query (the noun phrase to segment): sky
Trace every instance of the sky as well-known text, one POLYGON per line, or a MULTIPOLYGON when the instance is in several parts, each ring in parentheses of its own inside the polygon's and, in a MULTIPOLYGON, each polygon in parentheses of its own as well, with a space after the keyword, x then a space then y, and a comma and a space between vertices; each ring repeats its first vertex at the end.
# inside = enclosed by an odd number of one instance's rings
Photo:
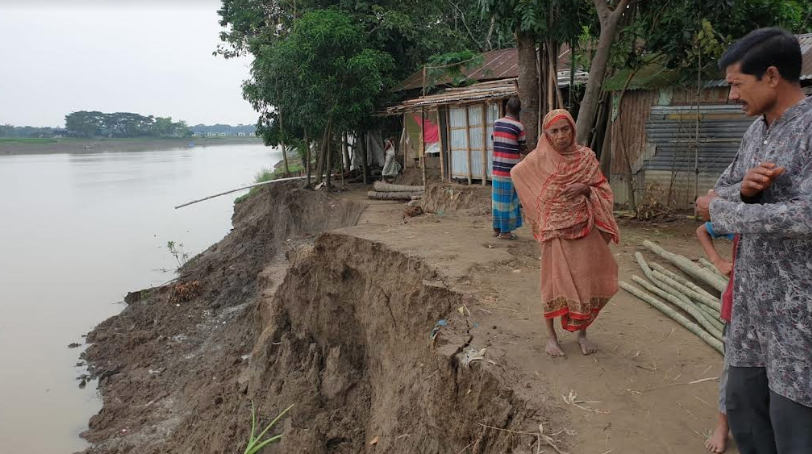
POLYGON ((241 83, 249 77, 250 58, 225 59, 211 55, 219 43, 218 0, 0 0, 0 123, 21 126, 64 126, 64 115, 74 111, 131 112, 183 120, 190 124, 254 124, 258 116, 249 103, 242 98, 241 83))

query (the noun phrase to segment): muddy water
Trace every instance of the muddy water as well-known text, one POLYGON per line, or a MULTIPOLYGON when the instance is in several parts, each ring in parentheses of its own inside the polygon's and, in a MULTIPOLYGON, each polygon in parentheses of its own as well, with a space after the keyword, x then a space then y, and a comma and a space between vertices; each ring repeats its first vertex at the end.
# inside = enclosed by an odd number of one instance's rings
POLYGON ((172 278, 177 264, 165 246, 169 240, 180 244, 192 256, 228 234, 235 193, 175 211, 175 205, 250 183, 257 170, 279 161, 275 151, 258 144, 139 152, 99 152, 75 154, 0 156, 0 452, 51 454, 76 452, 87 446, 78 434, 86 428, 87 420, 102 407, 93 383, 80 390, 76 379, 84 370, 76 365, 84 347, 82 335, 99 322, 121 310, 125 292, 160 284, 172 278), (80 348, 68 349, 70 343, 83 344, 80 348))

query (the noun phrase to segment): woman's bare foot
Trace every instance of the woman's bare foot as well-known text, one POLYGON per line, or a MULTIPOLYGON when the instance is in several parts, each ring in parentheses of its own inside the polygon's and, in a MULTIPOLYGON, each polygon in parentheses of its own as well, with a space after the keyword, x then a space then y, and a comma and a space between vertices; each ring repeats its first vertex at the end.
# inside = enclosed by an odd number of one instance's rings
POLYGON ((498 229, 494 228, 493 231, 493 237, 498 237, 501 233, 501 229, 498 229))
POLYGON ((567 356, 561 348, 559 343, 557 339, 553 338, 549 338, 545 349, 546 353, 553 357, 562 357, 567 356))
POLYGON ((590 355, 596 352, 597 348, 592 342, 588 340, 586 334, 586 330, 578 331, 578 336, 577 341, 581 348, 583 355, 590 355))
POLYGON ((712 435, 705 441, 705 446, 708 451, 714 453, 725 453, 727 445, 729 428, 727 422, 726 416, 720 414, 719 422, 716 427, 712 435))

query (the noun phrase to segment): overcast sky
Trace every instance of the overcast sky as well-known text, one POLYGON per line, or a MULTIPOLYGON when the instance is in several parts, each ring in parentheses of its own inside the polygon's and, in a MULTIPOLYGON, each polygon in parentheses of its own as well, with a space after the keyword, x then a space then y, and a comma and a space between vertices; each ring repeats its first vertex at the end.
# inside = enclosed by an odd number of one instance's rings
POLYGON ((50 0, 0 0, 0 124, 43 126, 63 126, 65 114, 80 110, 97 110, 105 112, 134 112, 146 115, 169 116, 192 125, 201 123, 254 124, 258 116, 242 97, 240 84, 249 76, 249 58, 227 59, 211 56, 219 41, 218 0, 50 0))

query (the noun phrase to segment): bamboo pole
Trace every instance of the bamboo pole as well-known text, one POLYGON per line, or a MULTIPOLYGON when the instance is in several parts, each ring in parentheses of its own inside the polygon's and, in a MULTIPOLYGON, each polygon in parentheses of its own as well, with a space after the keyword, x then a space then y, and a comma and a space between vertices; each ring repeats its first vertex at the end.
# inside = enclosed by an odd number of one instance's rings
POLYGON ((672 253, 647 240, 642 244, 659 256, 669 261, 691 276, 707 283, 720 292, 724 292, 728 284, 724 280, 710 272, 698 266, 688 259, 680 255, 672 253))
MULTIPOLYGON (((442 114, 440 108, 435 109, 437 113, 438 127, 438 136, 440 148, 440 183, 444 182, 445 178, 445 161, 446 151, 445 143, 443 140, 441 132, 442 131, 441 126, 442 125, 441 116, 443 113, 447 112, 447 109, 442 109, 442 114)), ((450 137, 446 136, 446 141, 450 144, 450 137)), ((450 122, 447 119, 446 123, 450 122)))
POLYGON ((632 277, 633 281, 640 285, 650 292, 670 302, 692 316, 699 325, 716 338, 721 341, 722 337, 721 327, 716 325, 705 316, 707 315, 692 303, 687 303, 681 299, 661 289, 636 275, 632 277))
POLYGON ((729 276, 727 276, 721 273, 716 267, 713 263, 703 257, 699 259, 699 261, 704 267, 708 269, 715 274, 720 277, 727 281, 729 281, 729 276))
POLYGON ((697 302, 697 306, 716 322, 723 326, 727 323, 718 315, 720 314, 704 304, 697 302))
POLYGON ((465 105, 466 131, 466 138, 467 156, 468 178, 468 185, 470 186, 472 183, 472 157, 471 142, 470 127, 469 108, 465 105))
POLYGON ((482 106, 482 145, 483 147, 481 156, 482 168, 483 175, 482 176, 482 181, 481 183, 483 187, 487 185, 487 156, 488 152, 487 141, 487 104, 483 103, 482 106))
POLYGON ((380 181, 376 181, 373 185, 373 190, 380 192, 416 192, 423 191, 423 188, 421 186, 401 185, 387 183, 380 181))
POLYGON ((717 298, 717 297, 708 292, 691 281, 687 279, 672 272, 661 265, 657 263, 651 262, 651 268, 660 272, 668 277, 701 294, 713 299, 717 298))
POLYGON ((721 311, 721 304, 718 299, 708 298, 671 279, 657 271, 653 271, 653 276, 658 279, 675 288, 681 293, 682 293, 690 298, 701 302, 717 311, 721 311))
POLYGON ((367 195, 369 199, 380 200, 402 200, 409 201, 413 200, 413 197, 420 197, 425 193, 421 192, 390 192, 368 191, 367 195))
POLYGON ((308 177, 292 177, 272 180, 238 188, 199 199, 190 202, 175 206, 175 210, 181 208, 204 201, 208 200, 225 195, 240 191, 270 184, 282 182, 286 181, 301 180, 308 177))
MULTIPOLYGON (((685 304, 693 305, 698 304, 697 300, 693 300, 678 288, 658 278, 654 271, 647 264, 641 253, 637 252, 635 256, 641 268, 646 276, 655 285, 663 291, 678 298, 685 304)), ((713 316, 714 317, 704 317, 709 321, 713 323, 715 327, 721 331, 722 327, 717 317, 713 316)), ((712 297, 711 301, 716 301, 712 297)))
POLYGON ((407 117, 408 113, 404 113, 403 118, 404 137, 402 138, 404 150, 404 168, 408 167, 409 161, 409 148, 407 145, 406 136, 407 138, 407 117))
MULTIPOLYGON (((722 306, 718 298, 711 297, 709 298, 702 294, 694 291, 662 273, 651 269, 641 253, 637 252, 633 255, 637 258, 637 262, 643 270, 647 278, 656 284, 660 282, 671 288, 679 294, 683 295, 690 301, 691 299, 702 302, 718 311, 722 311, 722 306)), ((663 289, 667 291, 673 290, 663 289)))
POLYGON ((657 309, 693 333, 721 354, 724 355, 724 351, 722 342, 715 338, 695 323, 691 321, 671 308, 666 304, 643 291, 625 282, 621 281, 619 283, 620 287, 657 309))

